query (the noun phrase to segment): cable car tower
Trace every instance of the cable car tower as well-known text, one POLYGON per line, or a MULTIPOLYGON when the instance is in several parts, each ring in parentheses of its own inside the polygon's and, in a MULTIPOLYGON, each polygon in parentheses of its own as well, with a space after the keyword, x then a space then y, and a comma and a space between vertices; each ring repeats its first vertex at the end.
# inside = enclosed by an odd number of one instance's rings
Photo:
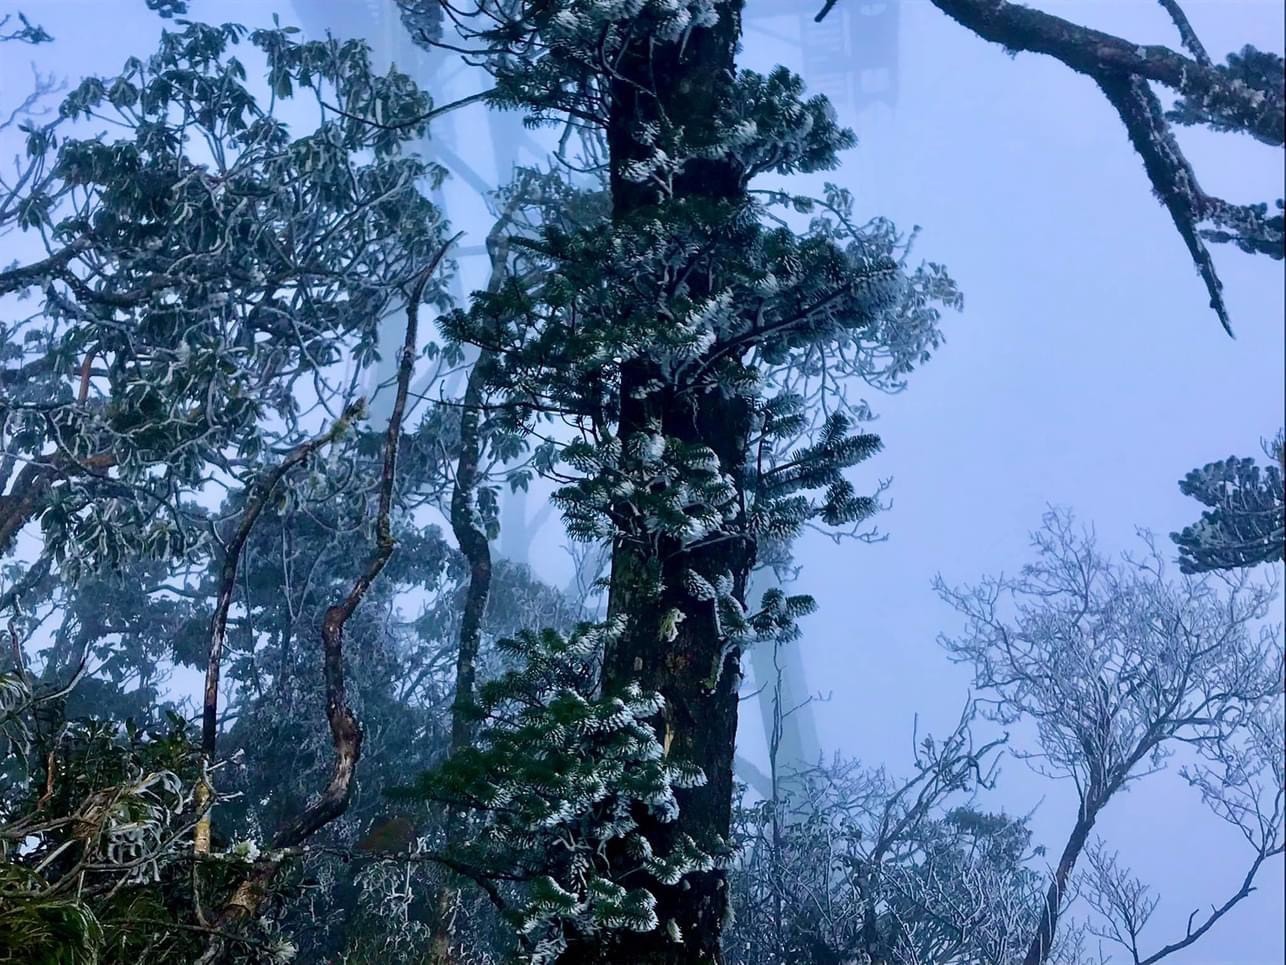
POLYGON ((878 104, 893 109, 897 100, 898 58, 898 32, 900 17, 900 0, 840 0, 819 24, 815 19, 825 0, 747 0, 744 17, 747 33, 765 36, 799 48, 802 75, 810 91, 825 94, 840 112, 855 117, 878 104))

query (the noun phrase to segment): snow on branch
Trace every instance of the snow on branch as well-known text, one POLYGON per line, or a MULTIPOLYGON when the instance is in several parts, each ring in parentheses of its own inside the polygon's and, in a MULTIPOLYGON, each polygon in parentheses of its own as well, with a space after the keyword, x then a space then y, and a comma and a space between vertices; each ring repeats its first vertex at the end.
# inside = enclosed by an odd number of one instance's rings
MULTIPOLYGON (((1276 148, 1286 144, 1286 90, 1280 57, 1248 48, 1229 56, 1227 65, 1214 65, 1177 0, 1161 0, 1190 56, 1162 45, 1141 45, 1008 0, 931 0, 938 9, 983 39, 1002 45, 1007 51, 1046 54, 1094 80, 1120 115, 1158 198, 1171 214, 1210 295, 1210 303, 1224 328, 1232 335, 1220 281, 1205 242, 1232 242, 1244 251, 1284 257, 1282 203, 1270 214, 1267 204, 1235 205, 1205 193, 1173 135, 1171 123, 1200 123, 1222 131, 1240 131, 1276 148), (1177 108, 1167 114, 1150 86, 1154 82, 1179 94, 1177 108)), ((828 0, 816 18, 820 20, 834 7, 836 0, 828 0)))

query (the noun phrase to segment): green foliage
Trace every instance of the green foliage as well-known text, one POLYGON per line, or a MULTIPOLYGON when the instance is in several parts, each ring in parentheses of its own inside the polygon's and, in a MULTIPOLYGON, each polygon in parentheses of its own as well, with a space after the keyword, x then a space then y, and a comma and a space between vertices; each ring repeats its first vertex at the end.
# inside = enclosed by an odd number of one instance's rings
POLYGON ((477 297, 470 311, 448 315, 443 328, 452 338, 475 341, 498 353, 492 387, 507 404, 504 416, 520 427, 543 411, 560 411, 602 426, 595 435, 573 440, 558 455, 576 473, 556 495, 574 538, 596 539, 619 533, 641 542, 666 537, 691 545, 728 527, 737 513, 737 491, 757 493, 754 527, 760 532, 789 538, 813 517, 835 526, 862 520, 875 509, 874 500, 858 496, 841 472, 877 451, 879 441, 869 434, 849 435, 853 420, 837 413, 793 457, 773 467, 773 445, 811 432, 803 400, 790 391, 762 401, 758 442, 747 440, 764 457, 747 472, 730 473, 704 444, 667 435, 662 426, 620 441, 613 432, 621 368, 632 360, 654 366, 660 384, 672 381, 691 394, 717 393, 759 399, 771 372, 804 361, 827 340, 842 339, 900 309, 904 282, 896 263, 853 242, 847 252, 837 248, 820 226, 801 239, 785 229, 765 230, 718 209, 676 205, 638 230, 602 222, 570 232, 551 227, 540 244, 526 249, 545 278, 538 302, 517 283, 477 297), (728 282, 715 293, 697 300, 680 278, 711 271, 728 282), (825 489, 821 501, 809 501, 807 491, 825 489))
POLYGON ((815 443, 798 448, 786 458, 772 460, 775 443, 796 438, 804 426, 805 415, 802 399, 792 395, 781 395, 765 404, 759 453, 769 467, 759 474, 752 514, 754 530, 773 540, 788 541, 794 538, 811 519, 818 519, 832 527, 864 521, 878 509, 874 499, 857 495, 852 484, 842 472, 878 452, 881 440, 872 434, 850 434, 851 420, 840 412, 827 417, 815 443), (809 493, 824 489, 822 500, 810 498, 809 493))
POLYGON ((402 286, 440 242, 440 223, 417 183, 439 179, 442 171, 398 153, 402 142, 421 133, 428 100, 403 73, 373 74, 365 46, 356 42, 297 42, 289 29, 254 31, 248 38, 266 57, 273 99, 266 109, 256 102, 234 48, 247 36, 244 28, 185 23, 148 59, 131 58, 117 77, 85 79, 66 97, 54 124, 25 123, 31 176, 9 209, 18 226, 48 238, 49 259, 3 273, 3 290, 41 294, 41 313, 0 327, 10 366, 0 412, 25 456, 39 464, 46 495, 36 513, 58 562, 73 576, 87 564, 116 564, 137 552, 160 556, 188 556, 205 536, 186 497, 215 469, 234 473, 309 430, 300 406, 304 385, 327 401, 345 390, 330 383, 330 368, 347 358, 363 366, 373 362, 379 319, 399 300, 402 286), (299 137, 275 114, 286 99, 312 101, 316 128, 299 137), (84 124, 110 125, 117 135, 79 136, 84 124), (65 376, 81 371, 79 387, 65 376))
MULTIPOLYGON (((84 903, 71 899, 30 899, 23 896, 8 895, 0 905, 0 961, 19 961, 4 950, 20 952, 23 961, 32 965, 97 965, 103 938, 102 928, 90 909, 84 903)), ((10 870, 5 866, 0 872, 13 883, 10 870)))
POLYGON ((700 770, 668 756, 649 721, 664 710, 661 697, 634 689, 610 698, 597 695, 597 661, 614 633, 612 626, 582 625, 567 637, 552 630, 525 632, 498 645, 518 666, 480 688, 477 714, 482 723, 477 745, 458 754, 399 796, 443 802, 472 813, 477 821, 448 852, 453 863, 476 875, 520 884, 520 903, 513 917, 530 961, 553 962, 570 939, 609 930, 647 931, 657 927, 653 895, 612 877, 608 853, 626 853, 657 879, 673 883, 689 872, 710 868, 714 860, 681 834, 669 853, 657 854, 638 828, 642 813, 668 823, 678 816, 674 790, 703 782, 700 770))
MULTIPOLYGON (((1216 66, 1215 70, 1234 83, 1279 99, 1283 96, 1283 76, 1286 71, 1286 64, 1281 55, 1246 45, 1239 51, 1227 55, 1225 64, 1216 66)), ((1174 107, 1166 115, 1168 120, 1188 126, 1203 125, 1222 132, 1250 130, 1251 119, 1240 115, 1235 104, 1223 103, 1213 92, 1207 101, 1199 102, 1187 97, 1177 97, 1174 107)))
POLYGON ((188 10, 188 0, 146 0, 146 4, 149 9, 155 12, 161 17, 167 19, 186 14, 188 10))
POLYGON ((432 44, 442 38, 442 6, 435 0, 396 0, 402 23, 414 42, 428 49, 432 49, 432 44))
MULTIPOLYGON (((191 793, 199 768, 195 742, 184 721, 172 715, 163 728, 148 731, 129 723, 63 717, 58 691, 32 690, 23 676, 0 677, 0 690, 6 695, 0 723, 7 738, 0 764, 7 779, 0 800, 0 950, 21 950, 22 960, 50 964, 130 960, 145 952, 153 962, 189 962, 195 950, 190 885, 195 872, 190 863, 191 793)), ((221 875, 203 875, 206 887, 218 894, 221 875)))
MULTIPOLYGON (((0 196, 0 231, 15 226, 46 247, 47 258, 4 266, 0 291, 35 301, 35 310, 0 325, 0 412, 6 449, 0 456, 0 554, 12 549, 7 527, 37 520, 45 542, 38 560, 5 565, 5 625, 31 667, 2 685, 4 756, 5 927, 22 930, 34 955, 46 933, 52 962, 74 953, 73 928, 88 960, 193 962, 209 941, 205 926, 241 878, 255 840, 316 789, 326 763, 316 636, 320 614, 355 577, 380 455, 372 433, 353 432, 297 469, 302 479, 278 490, 246 549, 225 670, 237 722, 224 747, 263 746, 244 771, 222 759, 219 789, 250 792, 218 803, 214 856, 194 870, 191 854, 196 766, 192 735, 164 700, 169 668, 205 664, 223 546, 241 520, 250 484, 285 451, 330 423, 327 408, 344 409, 374 362, 381 319, 405 301, 404 285, 440 246, 442 221, 424 195, 444 172, 401 152, 406 141, 423 134, 429 100, 403 73, 374 74, 366 46, 356 42, 300 43, 291 28, 256 31, 180 21, 149 58, 131 58, 115 77, 86 79, 70 92, 52 124, 26 120, 27 155, 11 193, 0 196), (266 61, 269 97, 260 98, 236 52, 247 40, 266 61), (230 493, 212 513, 214 486, 230 493)), ((421 740, 429 763, 440 732, 440 698, 448 685, 425 641, 383 636, 392 597, 406 588, 437 587, 455 562, 435 531, 398 523, 401 552, 387 569, 380 609, 350 627, 364 658, 358 689, 390 769, 421 740), (401 686, 419 666, 434 668, 422 695, 401 686), (403 728, 389 738, 379 730, 395 720, 403 728)), ((409 505, 431 487, 443 454, 423 439, 415 477, 399 481, 409 505)), ((256 925, 233 953, 276 961, 291 950, 256 925)), ((386 776, 370 769, 373 799, 386 776)), ((442 305, 443 290, 431 286, 425 300, 442 305)), ((340 828, 339 843, 352 844, 354 829, 340 828)), ((299 896, 297 878, 281 897, 299 896)))
MULTIPOLYGON (((304 463, 266 505, 244 547, 227 630, 220 770, 214 859, 191 867, 192 738, 161 702, 166 668, 204 665, 223 554, 262 471, 344 408, 377 360, 379 325, 442 239, 441 218, 423 194, 444 172, 401 152, 425 127, 431 102, 403 73, 375 74, 363 44, 177 21, 154 55, 73 89, 52 125, 26 124, 29 176, 0 219, 46 242, 46 258, 0 272, 0 290, 36 303, 29 317, 0 324, 0 413, 10 448, 0 478, 30 496, 45 550, 34 568, 14 567, 20 636, 58 614, 52 641, 32 676, 48 690, 93 667, 64 703, 57 766, 77 769, 43 806, 64 813, 104 800, 154 854, 146 879, 106 888, 66 905, 77 858, 109 844, 78 842, 40 871, 62 876, 25 927, 113 960, 195 961, 206 940, 196 908, 217 909, 262 841, 325 784, 331 751, 323 724, 317 626, 360 572, 380 458, 380 434, 357 427, 304 463), (267 62, 266 97, 258 97, 236 50, 247 41, 267 62)), ((498 259, 506 280, 442 320, 449 343, 424 357, 448 368, 464 362, 466 344, 486 350, 490 408, 481 427, 490 475, 473 495, 480 528, 495 535, 499 476, 521 489, 538 473, 554 479, 572 536, 630 546, 639 552, 790 540, 806 526, 853 527, 878 508, 845 474, 879 449, 846 383, 896 390, 940 342, 938 309, 960 301, 941 266, 906 267, 909 244, 886 221, 854 222, 852 196, 830 185, 819 200, 744 191, 757 176, 829 170, 853 140, 822 97, 807 97, 796 75, 739 71, 720 111, 643 130, 627 179, 670 186, 687 165, 718 161, 737 171, 733 200, 670 198, 636 217, 611 220, 611 195, 530 170, 496 200, 523 221, 498 259), (747 416, 744 424, 688 427, 711 399, 747 416), (657 416, 622 432, 623 409, 638 402, 657 416), (574 433, 545 432, 558 419, 574 433)), ((655 894, 619 873, 623 860, 663 887, 715 866, 710 847, 676 831, 677 798, 703 778, 669 748, 662 699, 637 686, 603 694, 601 651, 622 625, 566 627, 583 615, 526 570, 497 560, 479 664, 481 740, 407 793, 467 812, 469 835, 451 841, 437 811, 409 819, 407 851, 436 853, 516 905, 511 919, 528 958, 549 961, 574 938, 658 928, 655 894), (641 830, 665 828, 664 848, 641 830)), ((272 914, 308 960, 411 961, 422 946, 442 873, 373 856, 343 863, 388 816, 384 790, 440 760, 446 746, 455 641, 467 566, 418 511, 444 506, 460 432, 458 410, 440 405, 406 430, 392 524, 399 548, 345 631, 349 698, 366 734, 352 806, 273 890, 272 914)), ((533 6, 488 37, 541 40, 529 55, 501 59, 494 103, 519 106, 539 121, 569 110, 593 124, 605 81, 599 35, 619 54, 623 25, 669 41, 716 16, 711 0, 617 5, 574 0, 533 6)), ((662 647, 696 614, 713 613, 721 660, 696 672, 713 689, 727 653, 756 639, 791 639, 812 600, 772 591, 749 613, 732 570, 699 562, 678 572, 684 601, 660 616, 662 647)), ((44 789, 41 755, 23 752, 11 817, 32 813, 44 789)), ((442 28, 437 4, 398 2, 405 24, 430 43, 442 28)), ((52 829, 36 850, 5 865, 24 874, 72 837, 52 829)), ((269 933, 250 932, 243 954, 283 959, 291 950, 269 933)), ((659 570, 643 570, 641 611, 666 590, 659 570)), ((49 730, 15 722, 10 742, 23 748, 49 730)), ((148 0, 163 17, 183 12, 184 3, 148 0)))
POLYGON ((1286 559, 1286 496, 1283 489, 1282 434, 1273 443, 1266 448, 1273 462, 1261 468, 1252 458, 1231 457, 1190 472, 1179 484, 1181 491, 1207 507, 1200 520, 1171 535, 1179 549, 1181 570, 1186 574, 1238 568, 1286 559))

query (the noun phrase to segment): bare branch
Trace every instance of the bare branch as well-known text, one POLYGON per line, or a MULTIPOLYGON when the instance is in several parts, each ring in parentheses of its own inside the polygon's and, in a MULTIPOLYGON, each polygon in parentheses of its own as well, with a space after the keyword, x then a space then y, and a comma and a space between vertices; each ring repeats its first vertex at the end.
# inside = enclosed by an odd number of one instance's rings
POLYGON ((1164 46, 1137 44, 1007 0, 931 0, 936 7, 979 36, 1013 51, 1027 51, 1049 55, 1096 82, 1123 121, 1156 193, 1170 213, 1200 273, 1222 327, 1232 334, 1218 276, 1204 240, 1232 241, 1245 250, 1282 258, 1284 237, 1280 221, 1248 206, 1232 205, 1204 193, 1170 129, 1170 124, 1149 85, 1150 81, 1171 88, 1221 122, 1225 129, 1241 130, 1274 147, 1286 144, 1286 85, 1266 86, 1245 83, 1211 63, 1176 0, 1160 0, 1170 13, 1195 60, 1164 46), (1218 230, 1201 231, 1200 224, 1213 221, 1218 230))
MULTIPOLYGON (((204 687, 202 723, 202 752, 208 769, 215 762, 217 739, 219 683, 228 616, 234 591, 242 550, 255 523, 275 488, 289 472, 342 434, 351 422, 364 416, 365 401, 359 400, 326 432, 296 447, 269 472, 257 480, 250 490, 239 526, 224 550, 215 609, 212 615, 209 635, 210 643, 204 687)), ((194 853, 207 854, 210 849, 211 816, 208 807, 197 828, 194 840, 194 853)), ((204 781, 197 787, 197 806, 205 806, 212 796, 214 790, 204 781)))
MULTIPOLYGON (((391 523, 399 443, 418 340, 419 307, 426 285, 453 243, 461 236, 457 235, 442 246, 432 260, 413 280, 406 304, 406 333, 400 356, 395 400, 387 429, 379 491, 379 506, 376 524, 376 546, 368 564, 345 598, 325 611, 322 628, 323 662, 326 696, 326 714, 336 755, 332 776, 322 794, 295 819, 273 837, 274 849, 292 849, 346 811, 363 738, 361 727, 346 700, 343 664, 343 642, 345 625, 387 563, 395 547, 391 523)), ((255 916, 284 859, 275 858, 261 862, 250 876, 243 880, 219 916, 217 927, 224 932, 255 916)), ((219 961, 226 952, 226 939, 215 935, 200 960, 203 965, 219 961)))
POLYGON ((1214 67, 1210 57, 1191 25, 1185 13, 1177 0, 1158 0, 1169 15, 1177 28, 1184 46, 1203 67, 1214 67))
POLYGON ((1238 83, 1214 69, 1163 46, 1138 44, 1008 0, 931 0, 937 8, 979 36, 1013 51, 1027 51, 1053 56, 1072 69, 1098 80, 1107 76, 1134 76, 1164 85, 1189 98, 1208 105, 1216 105, 1243 118, 1246 130, 1262 142, 1279 147, 1286 142, 1286 102, 1281 91, 1258 91, 1238 83))
MULTIPOLYGON (((1281 795, 1261 789, 1266 773, 1279 785, 1281 770, 1262 735, 1272 732, 1270 708, 1280 707, 1282 644, 1271 628, 1257 626, 1268 612, 1274 589, 1249 583, 1244 575, 1226 580, 1227 592, 1219 592, 1211 579, 1186 575, 1171 581, 1153 538, 1144 532, 1146 554, 1114 561, 1098 552, 1092 531, 1079 529, 1067 511, 1051 510, 1032 539, 1038 555, 1015 579, 990 579, 972 588, 954 590, 937 581, 938 592, 969 621, 962 637, 942 640, 953 659, 973 664, 976 685, 995 701, 990 716, 1007 723, 1025 719, 1036 725, 1040 749, 1028 757, 1040 774, 1073 779, 1080 803, 1046 890, 1042 913, 1024 960, 1027 965, 1049 962, 1078 863, 1102 810, 1123 789, 1162 768, 1173 747, 1185 743, 1219 767, 1184 771, 1219 816, 1241 829, 1260 855, 1277 844, 1281 795)), ((1142 927, 1142 898, 1105 872, 1090 880, 1111 881, 1105 905, 1117 908, 1129 893, 1135 930, 1142 927)), ((1120 925, 1121 935, 1132 942, 1130 927, 1120 925)))

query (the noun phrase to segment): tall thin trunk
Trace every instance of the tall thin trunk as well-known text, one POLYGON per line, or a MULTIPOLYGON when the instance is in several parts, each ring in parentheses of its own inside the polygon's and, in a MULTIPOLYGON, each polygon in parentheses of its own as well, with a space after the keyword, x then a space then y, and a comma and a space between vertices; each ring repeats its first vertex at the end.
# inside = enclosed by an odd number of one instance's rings
POLYGON ((220 569, 219 588, 209 630, 210 645, 203 694, 202 735, 201 750, 206 770, 196 787, 195 802, 200 815, 194 833, 194 852, 199 855, 209 854, 211 848, 213 789, 210 783, 210 770, 215 764, 218 733, 218 703, 222 658, 227 632, 227 624, 243 549, 257 520, 273 491, 290 472, 343 433, 351 422, 361 414, 362 404, 349 407, 328 431, 295 447, 287 456, 250 486, 239 525, 225 547, 220 569))
POLYGON ((785 732, 786 712, 783 702, 784 675, 779 659, 783 644, 777 642, 771 650, 773 681, 771 726, 769 732, 769 756, 771 789, 772 847, 773 860, 771 867, 774 909, 773 914, 774 952, 779 960, 784 956, 784 932, 786 910, 784 896, 784 868, 785 854, 782 813, 783 801, 780 774, 780 756, 785 732))
POLYGON ((461 421, 461 446, 451 504, 451 526, 461 551, 469 566, 469 577, 459 633, 452 715, 451 752, 456 753, 472 745, 476 725, 470 713, 473 709, 477 658, 481 641, 483 621, 490 594, 492 574, 492 561, 486 530, 477 505, 477 490, 481 475, 480 467, 482 444, 480 429, 482 386, 488 361, 485 355, 479 358, 470 374, 464 396, 464 409, 461 421))
MULTIPOLYGON (((451 724, 450 750, 453 755, 473 745, 477 725, 472 715, 476 685, 476 663, 481 643, 483 623, 490 596, 492 580, 492 560, 488 536, 476 502, 482 475, 483 436, 482 423, 486 384, 494 361, 491 353, 483 349, 469 373, 462 402, 459 448, 450 509, 450 522, 457 544, 469 567, 469 578, 458 636, 451 724)), ((433 937, 428 958, 432 965, 450 965, 454 960, 454 926, 460 891, 449 883, 442 886, 434 901, 433 937)), ((509 243, 507 233, 522 199, 520 194, 510 200, 488 234, 486 244, 491 263, 488 291, 497 292, 507 277, 509 243)), ((462 814, 454 808, 447 811, 445 834, 448 849, 456 843, 465 826, 462 814)))
MULTIPOLYGON (((331 776, 321 794, 274 834, 271 853, 256 863, 250 872, 242 878, 222 907, 198 965, 211 965, 225 960, 238 929, 257 916, 289 853, 348 810, 363 739, 362 726, 347 701, 343 647, 346 626, 389 561, 397 545, 391 528, 402 428, 418 341, 419 307, 426 284, 459 234, 445 243, 412 284, 407 301, 405 339, 400 353, 396 393, 386 432, 379 481, 374 550, 346 596, 325 611, 321 631, 325 710, 335 756, 331 776)), ((353 418, 357 410, 350 406, 344 418, 353 418)), ((209 831, 205 832, 207 849, 209 831)))
MULTIPOLYGON (((454 536, 469 566, 469 576, 458 639, 450 746, 453 755, 467 748, 473 743, 476 725, 471 713, 474 703, 476 663, 481 641, 483 620, 489 598, 492 578, 492 560, 485 527, 478 510, 477 500, 482 444, 480 429, 484 382, 489 359, 485 351, 475 363, 469 375, 464 395, 460 429, 460 449, 452 494, 450 520, 454 536)), ((437 895, 430 961, 434 965, 450 965, 454 960, 454 923, 460 890, 446 883, 437 895)), ((463 818, 457 810, 452 809, 447 813, 446 832, 448 846, 455 843, 463 829, 463 818)))

